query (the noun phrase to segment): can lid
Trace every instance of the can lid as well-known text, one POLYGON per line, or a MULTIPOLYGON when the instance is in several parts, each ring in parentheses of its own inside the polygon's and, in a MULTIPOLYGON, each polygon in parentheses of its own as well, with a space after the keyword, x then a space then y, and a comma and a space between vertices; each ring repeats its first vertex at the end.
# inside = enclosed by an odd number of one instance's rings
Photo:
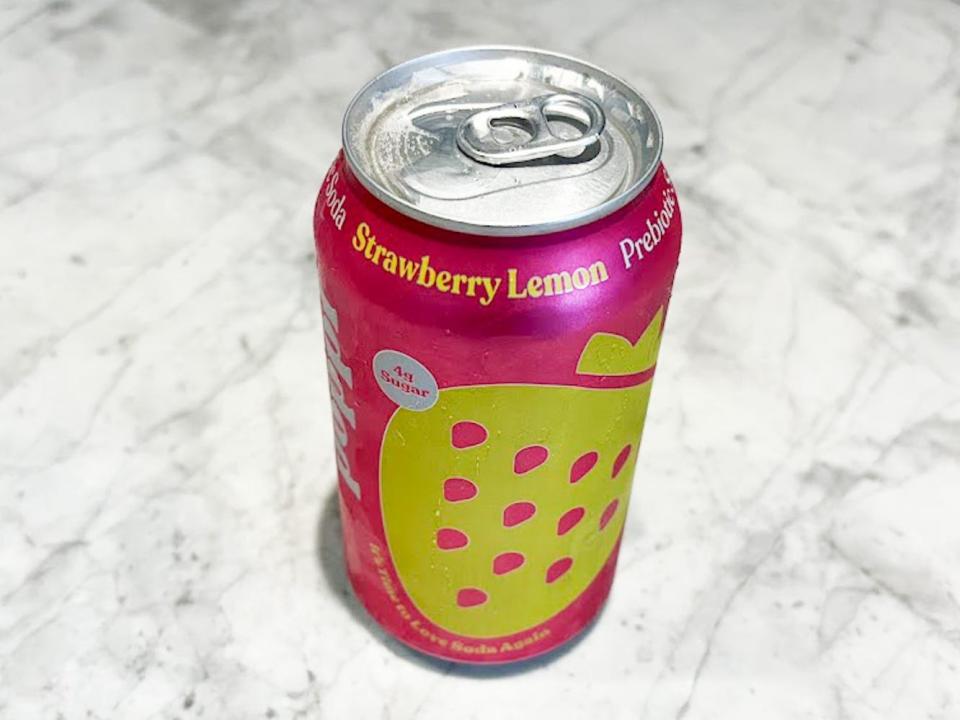
POLYGON ((596 67, 566 56, 533 49, 508 47, 472 47, 426 55, 391 68, 365 86, 352 100, 343 120, 343 144, 347 160, 361 183, 379 199, 402 213, 436 226, 476 234, 503 236, 533 235, 579 226, 610 213, 628 203, 649 183, 659 165, 662 146, 661 124, 650 105, 625 82, 596 67))

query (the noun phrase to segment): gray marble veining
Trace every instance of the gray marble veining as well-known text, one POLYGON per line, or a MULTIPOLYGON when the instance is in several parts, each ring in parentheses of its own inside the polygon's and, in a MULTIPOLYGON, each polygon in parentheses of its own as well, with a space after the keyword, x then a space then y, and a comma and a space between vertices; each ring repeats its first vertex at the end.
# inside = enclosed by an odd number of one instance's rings
POLYGON ((12 0, 0 11, 0 718, 514 718, 956 720, 960 715, 960 4, 946 0, 871 0, 479 3, 135 0, 12 0), (441 47, 485 42, 541 45, 590 59, 629 79, 655 103, 665 126, 667 162, 682 194, 685 242, 614 593, 598 624, 568 652, 517 672, 475 670, 424 661, 384 638, 359 609, 346 587, 339 552, 331 435, 310 224, 314 194, 338 145, 339 116, 356 87, 392 62, 441 47))

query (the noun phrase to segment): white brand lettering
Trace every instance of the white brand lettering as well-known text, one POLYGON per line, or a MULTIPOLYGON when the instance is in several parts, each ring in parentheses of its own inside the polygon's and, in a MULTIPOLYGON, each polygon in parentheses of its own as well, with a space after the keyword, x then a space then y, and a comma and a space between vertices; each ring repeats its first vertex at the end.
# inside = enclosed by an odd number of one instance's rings
POLYGON ((352 389, 353 372, 343 361, 338 334, 339 330, 338 314, 321 287, 321 299, 330 391, 331 396, 338 472, 347 486, 359 500, 361 496, 360 485, 353 476, 346 449, 349 443, 351 430, 356 428, 356 413, 354 408, 350 406, 345 396, 344 385, 352 389))

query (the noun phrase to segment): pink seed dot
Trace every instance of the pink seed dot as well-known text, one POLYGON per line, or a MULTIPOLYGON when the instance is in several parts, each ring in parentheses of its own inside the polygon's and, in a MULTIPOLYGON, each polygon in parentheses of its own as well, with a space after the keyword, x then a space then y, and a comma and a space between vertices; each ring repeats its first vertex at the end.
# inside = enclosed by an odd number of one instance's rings
POLYGON ((585 511, 584 507, 576 507, 569 510, 559 519, 557 527, 557 533, 560 537, 565 534, 575 527, 584 517, 585 511))
POLYGON ((570 473, 570 484, 576 483, 584 477, 595 465, 598 459, 598 452, 591 451, 580 456, 572 465, 570 473))
POLYGON ((450 502, 461 502, 471 499, 477 495, 478 491, 477 487, 474 483, 467 479, 458 477, 451 477, 444 482, 443 489, 443 494, 445 499, 450 502))
POLYGON ((549 454, 547 448, 539 445, 532 445, 519 450, 516 454, 514 460, 514 472, 519 475, 529 472, 541 465, 546 461, 549 454))
POLYGON ((453 425, 451 431, 451 442, 454 447, 458 449, 463 449, 472 447, 483 444, 487 440, 488 434, 486 429, 478 423, 471 421, 460 421, 453 425))
POLYGON ((461 607, 471 607, 484 604, 488 598, 488 594, 477 588, 468 587, 458 591, 457 596, 457 604, 461 607))
POLYGON ((568 572, 573 563, 573 559, 569 557, 564 557, 551 564, 546 573, 546 583, 553 583, 568 572))
POLYGON ((503 525, 506 527, 512 527, 520 524, 531 518, 536 513, 536 508, 533 503, 525 501, 521 501, 510 504, 503 510, 503 525))
POLYGON ((493 565, 493 573, 497 575, 502 575, 510 572, 520 567, 524 564, 525 560, 524 556, 520 553, 516 552, 506 552, 498 555, 494 558, 493 565))
POLYGON ((615 478, 621 471, 628 459, 632 448, 631 444, 626 444, 617 456, 613 464, 611 477, 615 478))
POLYGON ((619 503, 618 499, 614 499, 607 505, 602 514, 599 523, 599 529, 603 530, 614 516, 618 508, 619 503))
POLYGON ((436 540, 437 546, 442 550, 449 550, 458 549, 466 546, 469 541, 467 535, 461 531, 453 528, 441 528, 437 531, 436 540))

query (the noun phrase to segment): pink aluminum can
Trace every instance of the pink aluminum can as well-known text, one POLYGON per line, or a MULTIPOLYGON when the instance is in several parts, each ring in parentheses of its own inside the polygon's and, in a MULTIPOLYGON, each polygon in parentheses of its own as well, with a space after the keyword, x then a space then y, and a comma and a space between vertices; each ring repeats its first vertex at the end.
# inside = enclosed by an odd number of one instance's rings
POLYGON ((667 307, 680 249, 681 223, 675 189, 661 163, 661 125, 647 102, 627 84, 599 69, 565 56, 519 48, 485 47, 456 50, 419 58, 388 70, 357 94, 343 120, 343 146, 321 187, 314 222, 333 413, 346 564, 355 593, 376 621, 403 642, 424 653, 460 662, 498 663, 528 659, 574 638, 597 614, 611 587, 667 307))

